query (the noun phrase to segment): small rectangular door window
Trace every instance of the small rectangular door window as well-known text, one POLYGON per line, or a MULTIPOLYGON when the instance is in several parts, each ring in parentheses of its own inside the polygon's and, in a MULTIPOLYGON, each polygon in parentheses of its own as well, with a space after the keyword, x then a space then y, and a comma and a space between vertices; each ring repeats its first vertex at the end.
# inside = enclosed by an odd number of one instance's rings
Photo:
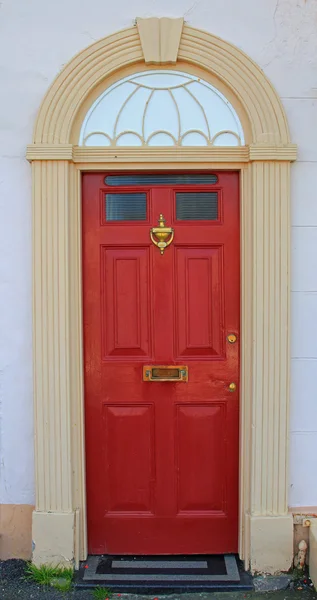
POLYGON ((218 219, 218 192, 176 192, 176 220, 200 220, 209 221, 218 219))
POLYGON ((147 219, 146 202, 146 193, 113 193, 105 195, 105 211, 106 221, 143 221, 147 219))

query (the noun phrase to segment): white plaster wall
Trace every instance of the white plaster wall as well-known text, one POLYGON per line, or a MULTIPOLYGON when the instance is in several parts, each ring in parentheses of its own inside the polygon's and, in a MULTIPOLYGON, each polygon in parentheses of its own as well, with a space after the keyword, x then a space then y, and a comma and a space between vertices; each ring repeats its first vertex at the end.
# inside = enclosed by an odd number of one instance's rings
POLYGON ((75 53, 101 37, 131 25, 136 16, 183 16, 190 25, 207 30, 235 44, 251 56, 264 70, 279 92, 289 119, 293 140, 299 147, 299 159, 292 172, 293 195, 292 221, 292 380, 290 506, 317 505, 317 407, 315 379, 317 368, 317 109, 317 0, 172 0, 89 0, 56 0, 52 2, 40 0, 3 0, 0 4, 0 189, 1 199, 0 238, 0 292, 1 296, 0 329, 0 459, 1 463, 0 502, 15 503, 30 503, 34 502, 33 457, 31 322, 31 214, 30 167, 24 158, 26 145, 30 142, 35 116, 41 100, 53 78, 75 53))

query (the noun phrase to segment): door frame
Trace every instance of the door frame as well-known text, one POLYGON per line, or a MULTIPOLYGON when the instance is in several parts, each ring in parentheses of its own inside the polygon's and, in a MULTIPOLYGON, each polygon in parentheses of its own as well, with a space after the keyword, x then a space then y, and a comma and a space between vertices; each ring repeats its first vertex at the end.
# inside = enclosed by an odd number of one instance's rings
POLYGON ((78 563, 87 556, 86 524, 82 327, 81 202, 81 175, 82 171, 177 170, 234 170, 240 172, 241 239, 241 341, 240 448, 240 502, 239 555, 253 571, 273 572, 287 570, 291 564, 293 553, 293 522, 288 510, 288 465, 289 331, 290 164, 296 157, 296 147, 291 143, 285 114, 280 99, 261 69, 239 49, 208 33, 183 25, 182 19, 139 19, 136 26, 107 37, 84 50, 69 62, 53 83, 41 105, 34 131, 33 143, 28 146, 27 157, 32 164, 33 206, 33 327, 36 505, 33 515, 34 562, 78 563), (246 145, 242 147, 126 148, 93 148, 76 146, 77 134, 84 114, 100 91, 127 74, 146 69, 153 61, 156 65, 199 74, 218 87, 231 102, 239 115, 245 131, 246 145), (153 34, 153 27, 160 31, 161 43, 153 34))

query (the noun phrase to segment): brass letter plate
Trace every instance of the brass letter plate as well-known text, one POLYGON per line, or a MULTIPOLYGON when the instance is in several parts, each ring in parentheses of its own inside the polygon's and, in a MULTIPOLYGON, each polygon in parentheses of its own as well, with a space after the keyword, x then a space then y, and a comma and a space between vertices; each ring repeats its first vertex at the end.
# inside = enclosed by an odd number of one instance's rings
POLYGON ((188 382, 188 366, 173 365, 169 366, 163 365, 147 365, 143 367, 143 381, 156 382, 188 382))

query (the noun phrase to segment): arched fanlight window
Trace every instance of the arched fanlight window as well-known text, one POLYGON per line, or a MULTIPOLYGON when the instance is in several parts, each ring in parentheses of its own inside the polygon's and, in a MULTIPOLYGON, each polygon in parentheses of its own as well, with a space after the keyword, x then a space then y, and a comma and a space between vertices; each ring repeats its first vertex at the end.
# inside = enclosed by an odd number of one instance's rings
POLYGON ((230 103, 215 87, 198 77, 176 71, 152 70, 139 73, 121 80, 111 86, 97 98, 87 113, 81 129, 79 144, 86 146, 228 146, 239 146, 244 144, 243 130, 237 114, 230 103))

